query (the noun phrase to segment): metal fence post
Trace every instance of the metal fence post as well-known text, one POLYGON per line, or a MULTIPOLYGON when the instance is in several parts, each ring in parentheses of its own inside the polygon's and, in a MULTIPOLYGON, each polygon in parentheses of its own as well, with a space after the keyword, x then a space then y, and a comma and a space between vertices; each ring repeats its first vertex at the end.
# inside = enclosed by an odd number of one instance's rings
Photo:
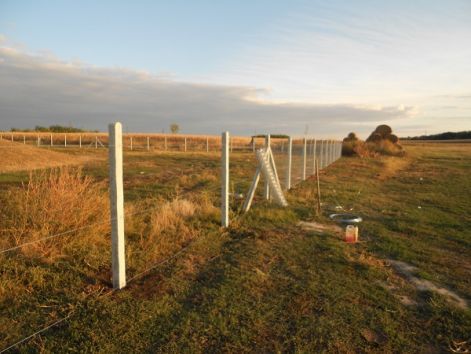
POLYGON ((291 184, 292 164, 292 138, 290 135, 288 138, 288 159, 286 177, 286 188, 287 190, 291 189, 291 184))
MULTIPOLYGON (((269 181, 267 180, 265 180, 264 189, 264 198, 267 200, 269 200, 270 196, 270 192, 269 181)), ((271 142, 271 138, 270 134, 267 134, 265 137, 265 148, 268 150, 270 148, 271 142)))
POLYGON ((125 248, 124 229, 124 206, 123 183, 123 157, 122 134, 122 127, 121 123, 117 122, 109 125, 109 144, 110 188, 110 202, 112 234, 112 280, 114 289, 120 289, 126 286, 125 248))
POLYGON ((307 141, 306 136, 303 140, 303 162, 302 175, 302 179, 303 181, 306 180, 306 173, 307 153, 307 141))
POLYGON ((222 176, 221 180, 222 184, 221 193, 221 223, 222 227, 229 227, 229 138, 229 132, 223 132, 222 135, 222 152, 221 156, 222 168, 222 176))

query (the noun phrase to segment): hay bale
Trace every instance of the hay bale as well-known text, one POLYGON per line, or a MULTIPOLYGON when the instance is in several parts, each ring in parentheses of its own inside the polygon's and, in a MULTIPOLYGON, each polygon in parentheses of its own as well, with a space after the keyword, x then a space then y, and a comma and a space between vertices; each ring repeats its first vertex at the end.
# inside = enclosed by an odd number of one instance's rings
POLYGON ((368 137, 367 142, 372 142, 377 143, 384 139, 382 137, 379 133, 374 132, 368 137))
POLYGON ((386 139, 390 141, 391 143, 396 144, 398 143, 399 139, 396 135, 392 134, 388 134, 390 135, 386 136, 386 139))
POLYGON ((355 133, 352 132, 348 134, 348 136, 343 139, 344 142, 357 141, 359 140, 355 133))
POLYGON ((382 124, 384 125, 382 125, 377 126, 377 127, 373 133, 379 134, 384 140, 388 135, 392 134, 392 129, 390 126, 382 124))

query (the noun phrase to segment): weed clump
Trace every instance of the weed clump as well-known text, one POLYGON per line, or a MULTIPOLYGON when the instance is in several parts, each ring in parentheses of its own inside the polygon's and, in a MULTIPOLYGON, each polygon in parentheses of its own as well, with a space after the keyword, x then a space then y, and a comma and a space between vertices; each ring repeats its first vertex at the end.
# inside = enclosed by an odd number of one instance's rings
POLYGON ((4 235, 0 240, 1 248, 13 247, 28 242, 34 242, 27 246, 20 248, 20 252, 27 256, 36 257, 42 257, 50 260, 63 255, 67 247, 71 246, 97 244, 104 241, 104 236, 109 230, 109 201, 101 183, 96 183, 90 176, 83 176, 81 168, 60 168, 47 171, 30 172, 28 183, 23 184, 19 187, 10 189, 2 197, 0 209, 1 227, 4 235), (64 233, 76 229, 77 231, 38 242, 34 241, 53 235, 64 233))

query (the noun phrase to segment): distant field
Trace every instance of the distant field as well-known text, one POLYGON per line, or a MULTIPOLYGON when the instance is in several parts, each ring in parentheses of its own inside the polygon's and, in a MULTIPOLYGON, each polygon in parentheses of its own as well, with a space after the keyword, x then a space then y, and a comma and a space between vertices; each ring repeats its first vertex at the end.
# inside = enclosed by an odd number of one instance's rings
POLYGON ((63 322, 18 346, 20 352, 373 352, 433 353, 470 349, 471 304, 471 145, 464 143, 440 143, 406 142, 407 157, 357 158, 342 158, 321 174, 322 216, 315 216, 315 181, 311 179, 296 186, 287 195, 290 206, 284 209, 265 203, 258 193, 253 209, 246 215, 236 214, 242 202, 237 195, 246 193, 256 167, 252 153, 231 153, 232 226, 227 230, 219 229, 219 152, 177 153, 169 152, 125 151, 124 171, 128 278, 136 277, 125 290, 110 294, 110 240, 107 224, 107 166, 105 149, 46 149, 65 154, 71 159, 82 159, 82 177, 75 178, 73 174, 51 182, 56 188, 55 193, 42 193, 48 186, 37 181, 26 193, 22 193, 30 177, 27 172, 0 173, 0 249, 68 227, 92 224, 97 227, 0 255, 0 350, 56 320, 70 316, 63 322), (300 221, 315 221, 329 225, 327 214, 347 209, 365 218, 360 227, 361 244, 346 244, 333 230, 322 234, 296 225, 300 221), (467 303, 464 307, 453 296, 419 288, 418 284, 432 284, 453 294, 467 303), (410 277, 400 273, 394 266, 396 260, 416 268, 410 277), (94 179, 87 184, 80 182, 84 175, 94 179), (26 199, 37 204, 21 204, 26 199), (141 275, 152 264, 155 268, 141 275))

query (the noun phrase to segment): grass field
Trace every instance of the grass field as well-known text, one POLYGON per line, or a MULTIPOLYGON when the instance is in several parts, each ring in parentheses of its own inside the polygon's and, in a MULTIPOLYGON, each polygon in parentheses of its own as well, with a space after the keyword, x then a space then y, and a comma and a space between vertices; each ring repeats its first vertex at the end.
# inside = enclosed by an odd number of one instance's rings
MULTIPOLYGON (((257 199, 249 214, 236 217, 236 210, 241 201, 234 199, 233 225, 227 230, 219 229, 219 156, 215 153, 205 154, 127 152, 125 156, 125 187, 128 278, 136 277, 124 291, 110 293, 110 248, 109 231, 105 225, 26 249, 0 255, 0 349, 67 315, 68 319, 14 349, 23 352, 376 352, 434 353, 471 349, 471 311, 456 300, 471 301, 471 146, 467 144, 408 145, 406 158, 384 157, 376 159, 343 158, 327 168, 321 175, 323 215, 315 216, 315 180, 304 181, 288 193, 289 208, 282 209, 257 199), (329 223, 327 215, 341 208, 360 214, 365 219, 360 228, 361 243, 347 245, 336 232, 319 233, 299 226, 298 221, 329 223), (412 275, 401 273, 396 264, 413 265, 412 275), (164 261, 149 272, 137 277, 150 266, 164 261)), ((20 183, 29 179, 28 172, 11 172, 0 175, 3 202, 1 208, 2 249, 15 244, 14 233, 23 232, 20 241, 27 241, 32 229, 39 236, 84 222, 99 223, 107 218, 105 151, 71 149, 63 152, 75 156, 103 154, 83 167, 81 175, 93 177, 93 193, 86 201, 70 196, 61 201, 58 196, 41 194, 43 186, 39 181, 27 191, 43 196, 36 206, 57 220, 64 210, 81 210, 79 214, 70 213, 55 223, 41 215, 19 220, 12 217, 11 209, 24 212, 20 183)), ((255 167, 253 155, 232 153, 231 162, 234 194, 247 191, 255 167)), ((63 189, 83 187, 82 177, 72 173, 63 189)))

